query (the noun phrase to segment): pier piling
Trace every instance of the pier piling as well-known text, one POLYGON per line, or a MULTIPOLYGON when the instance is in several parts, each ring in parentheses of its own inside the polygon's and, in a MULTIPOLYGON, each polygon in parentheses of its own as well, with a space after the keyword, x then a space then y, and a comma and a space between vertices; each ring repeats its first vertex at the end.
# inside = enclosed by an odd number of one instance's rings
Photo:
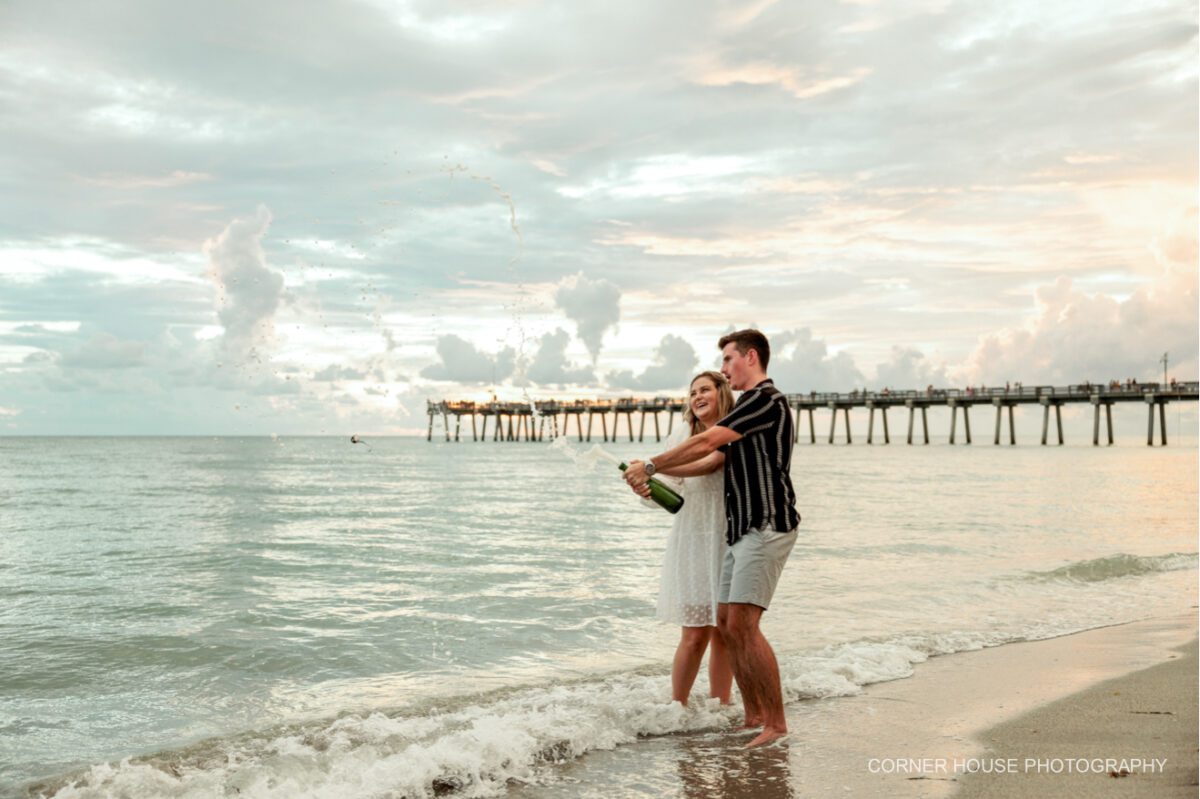
POLYGON ((1148 429, 1147 446, 1153 446, 1154 430, 1154 413, 1155 405, 1158 406, 1159 414, 1160 440, 1161 446, 1167 446, 1167 437, 1165 411, 1167 402, 1163 399, 1154 395, 1153 393, 1148 393, 1144 396, 1148 406, 1148 429))
POLYGON ((1001 441, 1002 425, 1002 420, 1005 408, 1008 410, 1008 416, 1010 439, 1010 445, 1016 445, 1015 437, 1014 412, 1015 404, 999 399, 994 399, 993 402, 996 407, 996 421, 994 441, 994 445, 1000 445, 1001 441))

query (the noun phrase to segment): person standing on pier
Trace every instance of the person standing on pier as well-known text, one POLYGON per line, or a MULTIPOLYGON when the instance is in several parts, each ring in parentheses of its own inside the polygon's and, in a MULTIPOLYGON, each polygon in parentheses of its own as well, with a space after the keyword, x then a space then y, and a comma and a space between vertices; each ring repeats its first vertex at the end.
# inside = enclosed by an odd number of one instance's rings
POLYGON ((742 695, 747 729, 761 726, 763 731, 747 745, 752 747, 768 743, 787 734, 778 664, 773 651, 759 628, 762 613, 768 608, 786 560, 794 545, 800 517, 795 508, 795 494, 789 474, 794 436, 791 412, 784 395, 775 388, 766 371, 770 355, 768 339, 758 330, 746 329, 723 336, 718 343, 723 355, 722 371, 733 389, 744 391, 731 412, 704 432, 647 461, 631 461, 624 478, 637 493, 645 495, 645 482, 658 471, 672 471, 723 450, 727 549, 722 570, 718 610, 718 628, 728 650, 735 679, 742 695))

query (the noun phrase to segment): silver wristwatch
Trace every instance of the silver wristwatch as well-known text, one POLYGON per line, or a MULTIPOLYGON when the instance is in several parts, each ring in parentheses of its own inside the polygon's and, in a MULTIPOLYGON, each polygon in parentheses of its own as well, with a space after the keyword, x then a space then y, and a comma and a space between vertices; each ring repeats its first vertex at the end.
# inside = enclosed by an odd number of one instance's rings
POLYGON ((652 476, 656 473, 656 469, 653 461, 647 460, 644 464, 644 471, 647 476, 652 476))

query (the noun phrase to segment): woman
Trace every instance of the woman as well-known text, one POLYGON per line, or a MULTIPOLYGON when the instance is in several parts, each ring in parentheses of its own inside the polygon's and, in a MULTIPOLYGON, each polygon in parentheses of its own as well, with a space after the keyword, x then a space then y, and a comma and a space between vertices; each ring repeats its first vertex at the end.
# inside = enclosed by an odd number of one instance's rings
MULTIPOLYGON (((666 548, 656 618, 681 625, 681 638, 674 657, 672 672, 672 699, 686 705, 706 648, 711 647, 708 667, 710 695, 727 705, 730 701, 732 675, 724 645, 717 630, 717 592, 725 545, 725 519, 723 473, 724 454, 718 452, 680 469, 657 473, 659 477, 685 497, 685 505, 674 517, 666 548)), ((691 382, 687 407, 683 414, 685 423, 669 440, 669 447, 677 446, 689 437, 704 432, 733 408, 734 400, 727 379, 720 372, 708 371, 696 375, 691 382)))

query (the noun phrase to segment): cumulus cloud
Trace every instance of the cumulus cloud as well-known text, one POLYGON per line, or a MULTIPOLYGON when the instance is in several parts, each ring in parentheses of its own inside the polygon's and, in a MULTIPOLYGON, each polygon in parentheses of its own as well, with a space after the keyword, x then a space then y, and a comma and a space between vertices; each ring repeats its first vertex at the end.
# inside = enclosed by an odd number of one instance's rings
POLYGON ((1163 378, 1159 360, 1165 351, 1170 354, 1171 371, 1183 379, 1193 378, 1197 371, 1199 298, 1197 266, 1197 208, 1189 207, 1170 221, 1163 234, 1150 245, 1161 270, 1154 280, 1123 298, 1079 289, 1068 276, 1035 289, 1036 315, 1027 325, 1005 329, 982 337, 963 369, 965 378, 972 382, 1001 383, 1007 380, 1059 384, 1133 378, 1145 381, 1163 378))
POLYGON ((619 303, 621 292, 615 284, 605 279, 592 280, 580 273, 561 280, 555 293, 555 303, 577 326, 577 333, 591 354, 594 364, 598 358, 604 334, 609 328, 617 325, 620 316, 619 303))
POLYGON ((639 376, 628 370, 611 373, 608 377, 608 383, 611 387, 647 391, 670 389, 679 389, 687 385, 699 361, 695 351, 691 344, 676 335, 668 334, 663 337, 655 352, 653 361, 639 376))
POLYGON ((259 206, 253 219, 235 219, 217 236, 205 242, 203 249, 209 260, 209 276, 218 288, 218 317, 224 329, 223 347, 228 354, 244 354, 255 346, 269 340, 273 332, 273 319, 283 296, 283 276, 268 267, 262 245, 263 238, 270 225, 271 215, 267 207, 259 206))
POLYGON ((809 328, 801 328, 773 336, 770 340, 772 351, 768 371, 777 386, 786 393, 797 393, 813 391, 848 391, 865 383, 865 378, 850 354, 844 351, 831 355, 825 340, 814 338, 809 328))
POLYGON ((436 347, 440 362, 428 366, 421 370, 421 376, 429 379, 467 383, 484 383, 503 380, 513 373, 516 352, 509 346, 492 356, 477 349, 473 344, 454 334, 438 336, 436 347))
POLYGON ((889 360, 877 366, 875 378, 869 384, 869 388, 880 389, 886 387, 895 390, 922 389, 930 385, 941 387, 949 384, 945 365, 935 365, 919 350, 914 348, 894 346, 889 360))
POLYGON ((1172 272, 1150 289, 1140 289, 1123 302, 1106 295, 1087 293, 1076 288, 1070 279, 1064 277, 1035 291, 1038 314, 1030 324, 984 336, 968 360, 963 373, 970 382, 1002 383, 1008 380, 1061 384, 1131 378, 1142 380, 1162 379, 1159 359, 1165 351, 1171 353, 1173 368, 1183 379, 1193 377, 1197 369, 1197 282, 1195 273, 1172 272))
POLYGON ((591 383, 595 381, 594 371, 585 367, 577 367, 567 361, 566 350, 571 338, 567 332, 559 328, 555 332, 546 334, 541 337, 538 350, 525 372, 525 376, 532 382, 544 385, 555 384, 562 385, 591 383))
POLYGON ((126 369, 144 365, 144 353, 145 347, 142 342, 121 340, 106 332, 98 332, 76 350, 62 357, 63 366, 74 368, 91 369, 126 369))

